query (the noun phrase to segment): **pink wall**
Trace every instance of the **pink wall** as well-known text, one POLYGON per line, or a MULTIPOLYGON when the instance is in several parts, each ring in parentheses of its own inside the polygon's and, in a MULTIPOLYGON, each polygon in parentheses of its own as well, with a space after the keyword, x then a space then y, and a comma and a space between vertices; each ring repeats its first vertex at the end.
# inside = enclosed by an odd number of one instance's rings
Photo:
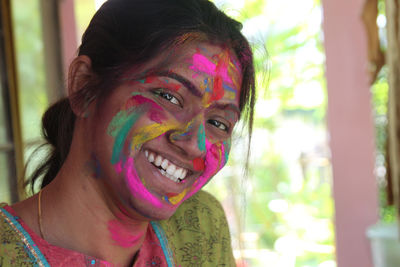
POLYGON ((323 0, 324 14, 324 38, 326 53, 326 70, 328 93, 328 125, 330 136, 334 182, 333 187, 336 215, 335 214, 337 257, 338 267, 372 267, 372 261, 369 243, 365 234, 367 227, 377 222, 378 218, 378 205, 376 180, 374 174, 374 155, 375 151, 373 118, 372 117, 370 88, 368 84, 366 38, 360 16, 364 0, 323 0))

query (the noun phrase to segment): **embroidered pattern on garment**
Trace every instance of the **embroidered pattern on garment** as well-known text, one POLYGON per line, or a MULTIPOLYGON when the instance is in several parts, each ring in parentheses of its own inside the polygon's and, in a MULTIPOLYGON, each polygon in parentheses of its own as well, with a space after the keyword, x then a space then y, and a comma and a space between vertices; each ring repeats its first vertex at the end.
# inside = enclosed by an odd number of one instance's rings
POLYGON ((36 265, 42 267, 50 267, 46 259, 37 246, 33 241, 29 234, 28 234, 14 216, 12 215, 3 208, 0 208, 0 213, 1 215, 4 219, 12 228, 18 235, 23 242, 25 246, 27 249, 27 253, 36 260, 36 265))

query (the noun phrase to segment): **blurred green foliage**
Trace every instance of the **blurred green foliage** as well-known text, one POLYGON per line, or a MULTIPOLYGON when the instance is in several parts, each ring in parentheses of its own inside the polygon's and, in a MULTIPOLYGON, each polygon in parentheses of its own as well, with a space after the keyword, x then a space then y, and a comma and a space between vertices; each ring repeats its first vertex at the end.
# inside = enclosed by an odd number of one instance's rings
POLYGON ((242 227, 242 239, 244 254, 252 249, 264 252, 250 256, 245 256, 247 262, 252 266, 282 266, 283 262, 293 256, 293 265, 284 266, 319 266, 324 263, 333 266, 335 258, 333 219, 333 201, 331 197, 331 171, 327 146, 325 120, 327 99, 325 86, 324 65, 321 24, 322 9, 318 0, 303 1, 302 4, 288 0, 240 1, 243 5, 229 6, 229 2, 215 1, 223 10, 244 24, 243 32, 252 44, 257 72, 257 96, 255 127, 253 132, 252 155, 250 162, 250 174, 247 181, 238 167, 244 162, 243 153, 245 144, 233 146, 227 171, 223 170, 208 188, 224 202, 234 203, 245 208, 236 208, 236 212, 245 209, 245 220, 232 230, 235 235, 240 231, 236 227, 242 227), (251 241, 245 239, 247 233, 256 233, 258 238, 251 241), (284 7, 292 5, 299 8, 297 14, 284 7), (265 251, 273 252, 271 257, 267 256, 265 251), (247 191, 246 199, 243 203, 243 196, 247 191), (292 148, 284 143, 295 144, 292 148), (295 5, 306 5, 304 9, 295 5))
POLYGON ((43 51, 43 42, 41 28, 40 11, 39 0, 33 0, 27 1, 23 0, 12 0, 12 6, 16 52, 20 107, 22 120, 22 130, 24 142, 31 142, 40 138, 40 134, 41 116, 47 106, 47 93, 45 79, 45 75, 43 51))

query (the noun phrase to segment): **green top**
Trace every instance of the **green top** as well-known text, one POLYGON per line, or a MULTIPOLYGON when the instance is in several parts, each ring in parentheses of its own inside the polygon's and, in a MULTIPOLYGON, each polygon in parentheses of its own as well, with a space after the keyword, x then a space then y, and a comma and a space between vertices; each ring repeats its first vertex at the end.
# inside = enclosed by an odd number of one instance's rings
MULTIPOLYGON (((206 192, 200 191, 184 202, 170 219, 151 223, 152 229, 147 234, 151 237, 146 238, 138 256, 135 266, 236 266, 232 253, 228 224, 222 206, 213 196, 206 192)), ((9 206, 2 205, 0 209, 0 266, 67 266, 73 264, 73 266, 112 266, 108 263, 83 254, 51 245, 39 237, 20 220, 9 206), (63 259, 61 265, 60 255, 63 259)))

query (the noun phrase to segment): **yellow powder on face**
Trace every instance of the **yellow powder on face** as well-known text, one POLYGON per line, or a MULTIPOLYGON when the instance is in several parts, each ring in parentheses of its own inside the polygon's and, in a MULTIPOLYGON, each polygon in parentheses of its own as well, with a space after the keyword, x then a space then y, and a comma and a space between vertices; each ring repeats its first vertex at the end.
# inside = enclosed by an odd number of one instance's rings
POLYGON ((229 91, 225 91, 225 95, 228 99, 235 100, 236 98, 236 93, 229 91))
POLYGON ((175 128, 175 129, 180 125, 177 123, 170 123, 160 124, 157 123, 142 127, 138 132, 134 133, 132 140, 131 150, 138 149, 144 143, 148 141, 156 138, 160 136, 170 130, 175 128))
POLYGON ((189 122, 187 123, 183 129, 177 130, 173 132, 169 138, 171 142, 173 142, 179 139, 181 139, 181 137, 185 136, 190 134, 190 129, 192 128, 196 118, 194 118, 189 122))
POLYGON ((185 196, 189 189, 188 188, 184 188, 186 189, 178 195, 170 198, 168 199, 171 204, 175 205, 179 203, 185 196))

